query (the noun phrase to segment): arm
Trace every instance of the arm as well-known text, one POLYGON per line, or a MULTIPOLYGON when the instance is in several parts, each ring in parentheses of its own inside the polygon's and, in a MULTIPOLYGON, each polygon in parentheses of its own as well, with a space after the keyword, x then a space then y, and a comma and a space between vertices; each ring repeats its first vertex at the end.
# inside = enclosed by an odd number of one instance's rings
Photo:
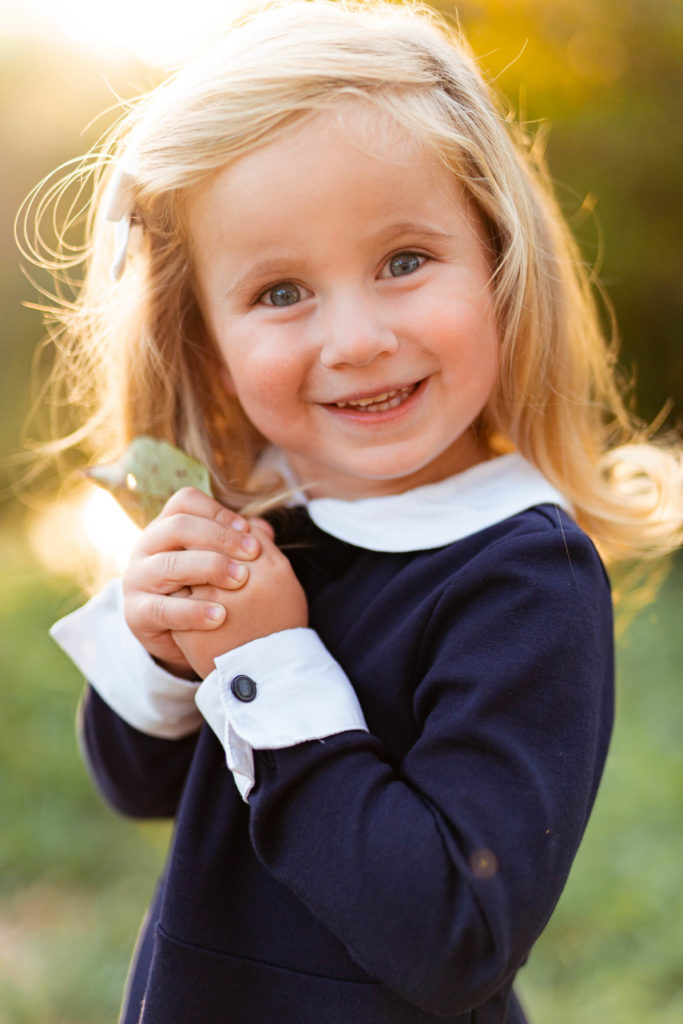
POLYGON ((349 730, 368 729, 352 686, 341 667, 331 658, 315 632, 307 628, 308 610, 306 596, 287 558, 257 525, 253 530, 260 538, 262 553, 252 567, 249 586, 240 593, 228 593, 209 586, 193 588, 193 599, 224 602, 227 614, 224 624, 210 632, 194 630, 173 632, 173 639, 203 681, 195 700, 203 715, 225 748, 227 762, 243 799, 247 799, 254 782, 254 748, 286 747, 349 730), (251 699, 237 699, 233 689, 234 678, 246 678, 249 685, 254 686, 250 673, 257 675, 260 697, 257 713, 253 717, 251 699))
POLYGON ((197 490, 184 489, 168 502, 163 512, 143 533, 121 583, 115 580, 85 606, 56 623, 50 633, 90 681, 79 718, 85 757, 104 796, 121 812, 137 816, 165 816, 173 813, 193 751, 202 719, 194 701, 198 681, 170 637, 171 624, 209 631, 225 618, 222 606, 218 620, 205 617, 212 605, 180 596, 194 582, 218 581, 223 588, 243 586, 249 571, 240 560, 257 557, 260 550, 247 522, 197 490), (246 536, 252 543, 248 549, 241 544, 246 536))
POLYGON ((134 728, 112 710, 92 687, 88 686, 81 702, 78 717, 78 731, 84 759, 97 788, 106 801, 121 814, 137 818, 161 818, 174 816, 197 741, 198 726, 186 735, 171 739, 151 735, 134 728))
MULTIPOLYGON (((485 553, 471 573, 463 572, 447 587, 432 613, 421 640, 413 705, 419 736, 399 765, 391 764, 379 738, 357 730, 256 756, 256 784, 249 798, 251 838, 257 854, 267 868, 319 917, 367 972, 409 1000, 437 1014, 466 1013, 511 979, 541 932, 561 892, 591 808, 605 756, 611 721, 611 615, 608 585, 593 547, 577 530, 565 539, 558 530, 520 538, 485 553)), ((239 668, 240 651, 229 654, 231 674, 239 668)))

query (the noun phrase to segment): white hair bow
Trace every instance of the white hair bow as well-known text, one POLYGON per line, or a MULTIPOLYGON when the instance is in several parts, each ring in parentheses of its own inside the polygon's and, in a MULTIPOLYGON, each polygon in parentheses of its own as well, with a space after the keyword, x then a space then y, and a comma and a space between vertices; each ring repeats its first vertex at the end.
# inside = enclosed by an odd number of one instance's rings
POLYGON ((114 255, 110 273, 113 281, 118 281, 122 276, 130 243, 131 230, 135 222, 135 203, 136 175, 130 166, 125 166, 121 163, 115 168, 104 199, 104 216, 106 220, 114 223, 114 255))

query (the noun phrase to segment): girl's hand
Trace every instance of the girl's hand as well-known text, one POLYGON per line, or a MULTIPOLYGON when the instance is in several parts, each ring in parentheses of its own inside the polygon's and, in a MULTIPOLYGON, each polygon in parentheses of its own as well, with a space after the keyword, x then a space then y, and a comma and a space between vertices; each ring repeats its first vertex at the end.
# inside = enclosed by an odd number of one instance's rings
POLYGON ((192 599, 200 603, 219 602, 228 613, 222 624, 210 631, 193 629, 173 633, 173 639, 197 674, 204 679, 214 668, 214 658, 252 640, 284 629, 308 626, 308 608, 305 594, 286 556, 279 550, 266 530, 267 524, 252 521, 252 533, 260 542, 262 551, 258 559, 250 565, 248 587, 230 591, 210 585, 192 588, 192 599))
MULTIPOLYGON (((191 666, 173 639, 172 630, 190 630, 200 634, 217 629, 225 619, 225 604, 210 596, 204 599, 190 596, 190 588, 205 585, 223 593, 243 587, 250 574, 245 562, 258 558, 262 543, 253 533, 247 520, 195 488, 183 488, 170 498, 160 515, 145 529, 133 552, 123 577, 124 613, 129 628, 152 656, 175 674, 192 675, 191 666)), ((263 523, 259 536, 268 538, 268 525, 263 523)))

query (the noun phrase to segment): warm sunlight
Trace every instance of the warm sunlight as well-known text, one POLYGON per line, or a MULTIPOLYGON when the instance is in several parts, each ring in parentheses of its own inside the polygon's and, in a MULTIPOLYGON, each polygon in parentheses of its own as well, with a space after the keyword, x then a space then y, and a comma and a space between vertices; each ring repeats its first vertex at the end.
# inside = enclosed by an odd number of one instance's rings
POLYGON ((31 545, 43 563, 54 573, 75 576, 89 589, 98 587, 108 578, 122 573, 140 532, 109 493, 98 488, 90 488, 66 501, 59 502, 33 522, 30 532, 31 545))
POLYGON ((134 56, 149 64, 167 67, 182 62, 210 42, 232 16, 241 10, 258 6, 253 0, 191 0, 117 0, 111 3, 94 0, 0 0, 3 28, 8 34, 30 34, 50 38, 56 33, 95 52, 104 59, 124 59, 134 56))
POLYGON ((88 539, 101 556, 112 563, 118 572, 123 572, 132 548, 140 534, 140 530, 125 513, 113 497, 104 490, 94 489, 88 496, 83 506, 82 517, 84 531, 88 539))

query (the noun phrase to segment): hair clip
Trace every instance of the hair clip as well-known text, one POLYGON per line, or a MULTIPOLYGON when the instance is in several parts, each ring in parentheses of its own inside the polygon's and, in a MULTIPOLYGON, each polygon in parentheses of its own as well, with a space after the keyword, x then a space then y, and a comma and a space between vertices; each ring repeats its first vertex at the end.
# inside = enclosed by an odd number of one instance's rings
POLYGON ((123 273, 130 242, 131 228, 136 223, 135 200, 136 176, 132 171, 119 164, 114 171, 104 199, 104 216, 107 221, 114 223, 114 255, 110 272, 112 281, 118 281, 123 273))

